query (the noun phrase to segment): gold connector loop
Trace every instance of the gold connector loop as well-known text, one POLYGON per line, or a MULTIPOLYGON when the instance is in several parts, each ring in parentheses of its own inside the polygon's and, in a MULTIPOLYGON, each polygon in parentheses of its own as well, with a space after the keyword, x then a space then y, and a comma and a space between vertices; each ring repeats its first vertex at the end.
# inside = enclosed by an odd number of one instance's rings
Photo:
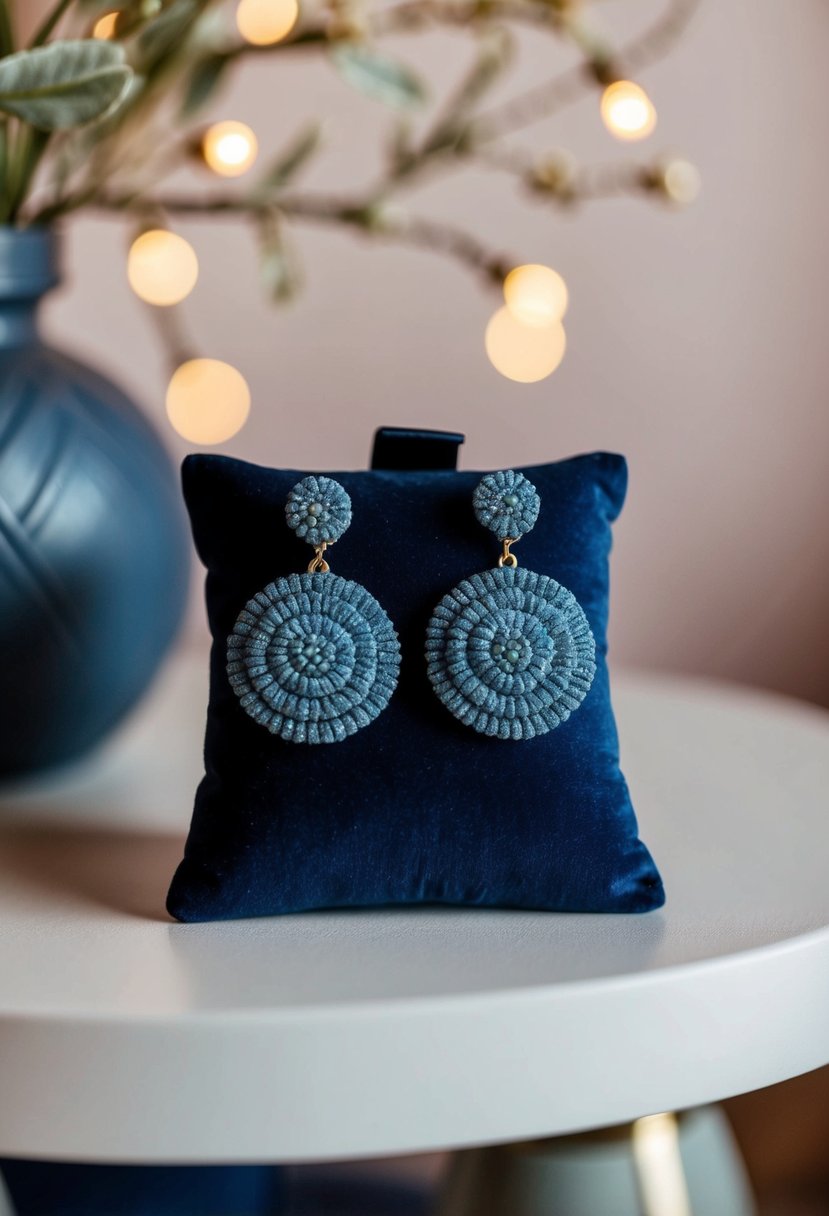
POLYGON ((510 547, 517 542, 518 538, 504 538, 502 542, 502 553, 498 559, 498 568, 506 567, 515 568, 519 565, 516 556, 510 551, 510 547))
POLYGON ((327 542, 323 542, 315 548, 315 556, 309 564, 306 570, 310 573, 317 573, 315 572, 325 573, 329 572, 330 567, 323 555, 327 547, 327 542))

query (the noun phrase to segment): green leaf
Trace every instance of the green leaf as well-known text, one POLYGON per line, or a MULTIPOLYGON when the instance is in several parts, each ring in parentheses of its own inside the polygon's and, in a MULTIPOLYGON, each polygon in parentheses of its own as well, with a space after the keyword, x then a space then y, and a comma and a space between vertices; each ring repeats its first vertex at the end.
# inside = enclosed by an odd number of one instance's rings
POLYGON ((175 1, 162 11, 157 17, 142 28, 136 43, 136 58, 140 70, 147 71, 177 48, 190 30, 203 7, 197 0, 173 0, 175 1))
POLYGON ((109 107, 99 119, 85 126, 76 138, 81 140, 84 147, 91 147, 110 135, 115 131, 133 105, 137 102, 144 90, 146 81, 144 77, 132 72, 125 88, 115 104, 109 107))
POLYGON ((197 63, 190 76, 185 92, 181 110, 182 117, 187 118, 200 109, 210 98, 218 87, 231 60, 230 56, 220 51, 206 57, 197 63))
POLYGON ((404 164, 411 158, 414 150, 412 128, 412 124, 409 115, 402 115, 393 121, 388 142, 388 156, 393 166, 404 164))
POLYGON ((507 30, 495 27, 486 31, 479 41, 477 56, 470 71, 464 79, 452 100, 450 110, 452 117, 458 117, 468 112, 493 85, 509 64, 512 52, 512 41, 507 30))
POLYGON ((260 278, 264 289, 273 303, 282 304, 290 302, 299 292, 302 281, 298 262, 293 252, 280 240, 267 242, 261 247, 260 278))
POLYGON ((80 41, 63 41, 14 54, 0 60, 0 110, 18 117, 40 129, 47 130, 72 128, 99 118, 119 102, 130 81, 132 71, 125 63, 123 47, 114 43, 92 39, 80 41))
POLYGON ((288 184, 318 147, 320 142, 321 128, 319 123, 311 122, 280 155, 269 169, 260 179, 254 187, 253 193, 260 196, 267 196, 277 193, 288 184))
POLYGON ((332 54, 333 62, 344 79, 355 88, 370 96, 394 108, 408 108, 422 104, 426 99, 426 90, 417 76, 408 68, 367 47, 351 44, 344 44, 335 48, 332 54))
MULTIPOLYGON (((468 134, 470 113, 484 94, 498 79, 508 64, 512 50, 512 44, 509 32, 496 28, 486 32, 479 42, 477 55, 470 69, 448 101, 442 113, 424 142, 424 151, 428 154, 452 150, 462 153, 468 134)), ((402 161, 404 170, 409 167, 402 161)))

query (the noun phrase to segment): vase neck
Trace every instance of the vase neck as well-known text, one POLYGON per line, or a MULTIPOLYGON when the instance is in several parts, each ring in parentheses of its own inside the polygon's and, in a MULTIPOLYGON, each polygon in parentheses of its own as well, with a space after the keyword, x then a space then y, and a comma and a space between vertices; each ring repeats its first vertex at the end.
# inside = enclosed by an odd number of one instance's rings
POLYGON ((38 321, 39 301, 12 301, 0 299, 0 350, 21 345, 28 345, 39 341, 38 321))
POLYGON ((22 230, 0 225, 0 349, 32 343, 38 340, 37 321, 39 303, 44 294, 59 282, 57 238, 53 230, 33 227, 22 230))

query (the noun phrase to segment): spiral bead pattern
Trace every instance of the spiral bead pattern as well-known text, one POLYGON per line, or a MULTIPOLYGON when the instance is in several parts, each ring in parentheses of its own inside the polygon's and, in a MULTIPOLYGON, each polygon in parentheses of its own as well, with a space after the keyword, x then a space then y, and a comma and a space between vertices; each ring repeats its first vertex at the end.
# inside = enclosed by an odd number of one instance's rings
POLYGON ((535 486, 521 473, 510 469, 486 474, 479 482, 473 494, 473 507, 477 520, 500 540, 508 538, 517 539, 529 532, 536 523, 540 509, 540 498, 535 486))
POLYGON ((548 576, 527 570, 505 567, 474 575, 460 584, 440 601, 428 625, 426 647, 427 671, 437 696, 457 719, 487 736, 507 740, 531 739, 561 725, 586 697, 596 672, 595 642, 585 615, 573 593, 548 576))
POLYGON ((339 742, 374 720, 385 709, 398 682, 401 649, 390 619, 374 597, 359 584, 330 573, 304 573, 278 579, 252 598, 238 616, 227 643, 227 677, 246 714, 273 734, 291 742, 312 744, 339 742))
POLYGON ((322 543, 331 544, 340 538, 350 525, 352 516, 350 497, 342 485, 330 477, 308 475, 293 487, 288 496, 285 509, 288 526, 302 539, 315 546, 322 543))

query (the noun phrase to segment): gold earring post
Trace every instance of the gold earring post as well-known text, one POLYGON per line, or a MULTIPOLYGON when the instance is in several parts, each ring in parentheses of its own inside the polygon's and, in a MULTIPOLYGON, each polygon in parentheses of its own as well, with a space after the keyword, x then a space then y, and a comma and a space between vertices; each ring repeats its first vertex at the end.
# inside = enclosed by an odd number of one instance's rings
POLYGON ((498 568, 506 567, 515 568, 519 565, 515 554, 511 553, 510 548, 519 538, 504 538, 502 542, 502 553, 498 559, 498 568))
POLYGON ((318 572, 325 573, 329 572, 330 567, 323 555, 328 546, 327 542, 321 542, 315 549, 315 556, 309 564, 306 570, 310 573, 314 573, 318 572))

